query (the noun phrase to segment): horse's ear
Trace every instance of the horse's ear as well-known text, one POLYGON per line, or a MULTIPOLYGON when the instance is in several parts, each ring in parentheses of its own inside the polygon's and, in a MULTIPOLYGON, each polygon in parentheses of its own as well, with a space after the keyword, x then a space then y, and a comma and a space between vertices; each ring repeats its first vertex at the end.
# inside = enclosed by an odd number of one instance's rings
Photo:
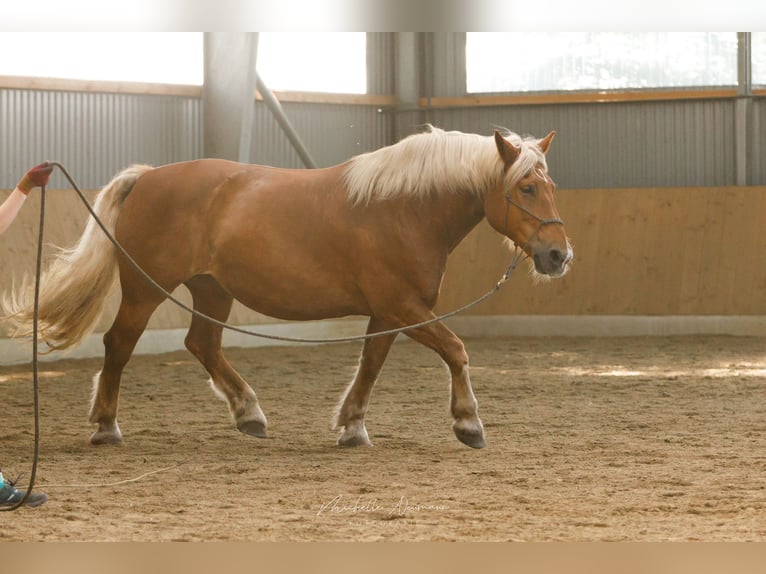
POLYGON ((550 145, 556 134, 556 131, 551 131, 548 135, 539 142, 539 146, 543 153, 547 154, 550 145))
POLYGON ((494 135, 497 149, 507 169, 518 157, 521 150, 512 144, 502 136, 498 130, 495 130, 494 135))

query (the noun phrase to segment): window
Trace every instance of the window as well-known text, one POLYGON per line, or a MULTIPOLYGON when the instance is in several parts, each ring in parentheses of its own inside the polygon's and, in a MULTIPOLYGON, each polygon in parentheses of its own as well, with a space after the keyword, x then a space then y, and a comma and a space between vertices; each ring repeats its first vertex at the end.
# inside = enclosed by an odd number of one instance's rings
POLYGON ((367 93, 366 64, 366 34, 346 32, 338 33, 285 33, 263 32, 259 34, 257 61, 259 74, 267 86, 273 90, 282 90, 362 94, 367 93))
POLYGON ((471 93, 658 88, 712 86, 733 86, 737 84, 737 36, 736 32, 628 33, 585 32, 581 33, 466 33, 466 52, 467 91, 471 93))
POLYGON ((752 81, 753 85, 762 87, 766 86, 766 32, 753 32, 751 36, 752 73, 752 81))
POLYGON ((126 81, 176 84, 203 85, 203 33, 44 33, 2 32, 0 36, 0 75, 47 77, 86 80, 126 81))

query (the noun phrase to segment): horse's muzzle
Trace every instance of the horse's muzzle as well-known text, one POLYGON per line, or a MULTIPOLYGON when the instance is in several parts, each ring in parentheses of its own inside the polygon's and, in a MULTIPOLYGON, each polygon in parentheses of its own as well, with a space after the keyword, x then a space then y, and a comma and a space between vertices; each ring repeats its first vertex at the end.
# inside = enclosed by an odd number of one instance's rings
POLYGON ((540 274, 552 277, 559 277, 565 274, 572 259, 573 255, 572 248, 568 245, 563 249, 556 247, 547 247, 536 250, 533 255, 533 259, 535 270, 540 274))

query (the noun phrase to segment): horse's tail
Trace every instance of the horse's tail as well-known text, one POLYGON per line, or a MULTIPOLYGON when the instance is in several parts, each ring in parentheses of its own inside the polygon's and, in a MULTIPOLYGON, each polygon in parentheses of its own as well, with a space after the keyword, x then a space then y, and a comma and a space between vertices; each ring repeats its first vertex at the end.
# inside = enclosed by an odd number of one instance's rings
MULTIPOLYGON (((40 285, 38 324, 39 337, 53 350, 73 347, 92 332, 103 311, 107 298, 116 283, 117 273, 117 254, 115 248, 91 216, 84 232, 76 244, 70 248, 61 250, 41 278, 40 285)), ((123 203, 140 176, 153 168, 145 165, 134 165, 117 174, 99 193, 94 204, 94 212, 112 234, 123 203)), ((34 310, 34 290, 26 279, 20 288, 3 296, 2 305, 5 316, 15 327, 12 337, 30 336, 33 332, 34 310)))

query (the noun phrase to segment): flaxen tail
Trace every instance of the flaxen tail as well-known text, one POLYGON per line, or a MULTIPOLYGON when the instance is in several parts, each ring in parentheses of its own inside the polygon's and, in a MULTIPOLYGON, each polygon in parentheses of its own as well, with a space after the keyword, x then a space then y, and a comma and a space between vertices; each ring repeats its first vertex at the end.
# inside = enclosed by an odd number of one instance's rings
MULTIPOLYGON (((39 304, 39 337, 52 349, 66 349, 74 346, 91 333, 100 317, 109 294, 116 283, 117 273, 116 249, 91 216, 82 236, 75 245, 60 252, 41 277, 39 304)), ((94 210, 107 229, 113 233, 123 203, 140 176, 152 169, 149 165, 134 165, 119 173, 99 192, 94 205, 94 210)), ((13 337, 31 336, 33 329, 33 287, 26 281, 21 288, 3 296, 2 304, 5 317, 15 326, 13 337)))

